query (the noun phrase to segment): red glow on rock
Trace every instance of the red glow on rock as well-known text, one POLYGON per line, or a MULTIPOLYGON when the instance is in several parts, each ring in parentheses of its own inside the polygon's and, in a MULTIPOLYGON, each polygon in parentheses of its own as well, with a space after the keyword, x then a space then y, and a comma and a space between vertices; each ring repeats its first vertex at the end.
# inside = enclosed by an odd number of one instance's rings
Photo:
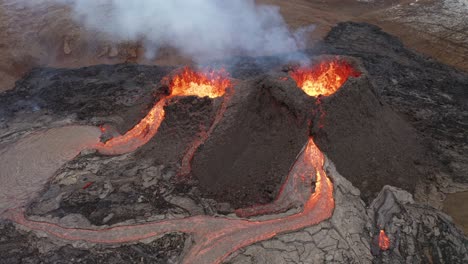
POLYGON ((84 190, 90 187, 93 183, 94 182, 88 182, 81 188, 84 190))
POLYGON ((381 250, 384 251, 388 250, 390 246, 390 241, 384 230, 382 230, 384 229, 380 230, 378 243, 381 250))
POLYGON ((290 73, 291 77, 295 80, 297 84, 304 92, 310 96, 316 97, 320 95, 328 96, 335 93, 347 81, 349 77, 358 77, 362 74, 354 70, 354 68, 347 62, 343 60, 334 60, 330 61, 325 61, 308 68, 300 68, 290 73))

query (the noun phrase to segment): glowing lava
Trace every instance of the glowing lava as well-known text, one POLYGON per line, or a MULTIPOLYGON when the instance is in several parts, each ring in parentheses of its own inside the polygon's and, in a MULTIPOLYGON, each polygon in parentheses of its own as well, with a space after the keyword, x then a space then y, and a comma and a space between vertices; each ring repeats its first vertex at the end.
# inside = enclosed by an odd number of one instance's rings
POLYGON ((131 152, 145 144, 156 134, 165 116, 164 108, 170 98, 178 96, 193 96, 214 98, 223 96, 228 88, 231 84, 228 74, 224 70, 205 72, 196 72, 186 66, 181 72, 173 77, 169 82, 170 94, 164 97, 158 101, 144 118, 135 126, 125 134, 111 139, 97 146, 99 153, 107 155, 117 155, 131 152))
POLYGON ((336 92, 346 82, 349 77, 359 77, 361 73, 355 71, 349 63, 343 60, 334 60, 330 61, 324 61, 310 68, 300 68, 290 73, 291 77, 295 80, 298 86, 308 95, 316 97, 320 95, 328 96, 336 92))
POLYGON ((192 234, 195 243, 185 255, 183 262, 192 264, 219 263, 228 256, 239 249, 257 242, 269 239, 281 233, 295 231, 318 223, 332 216, 334 208, 333 185, 324 170, 324 156, 314 143, 311 137, 296 161, 287 178, 288 188, 284 188, 284 195, 292 195, 299 188, 309 190, 308 196, 305 200, 302 211, 296 214, 274 219, 262 221, 254 221, 246 219, 237 219, 207 216, 203 215, 178 219, 173 219, 134 225, 120 225, 106 228, 84 229, 63 227, 57 224, 26 219, 23 211, 9 210, 4 216, 18 224, 29 229, 43 232, 55 237, 73 241, 86 241, 92 243, 112 244, 138 241, 173 232, 180 232, 192 234), (315 180, 315 189, 310 185, 315 180))
POLYGON ((163 98, 153 106, 153 107, 145 117, 134 127, 122 136, 115 137, 102 144, 97 147, 98 151, 102 154, 109 155, 117 155, 122 154, 133 151, 145 144, 156 134, 164 118, 165 114, 164 107, 166 104, 166 98, 163 98))
POLYGON ((197 72, 188 67, 185 67, 182 72, 174 77, 170 82, 171 96, 190 96, 207 97, 214 98, 223 96, 225 93, 227 88, 231 86, 228 74, 224 70, 204 72, 197 72))
POLYGON ((384 229, 380 230, 378 243, 381 250, 385 251, 389 249, 390 245, 390 241, 384 230, 382 230, 384 229))

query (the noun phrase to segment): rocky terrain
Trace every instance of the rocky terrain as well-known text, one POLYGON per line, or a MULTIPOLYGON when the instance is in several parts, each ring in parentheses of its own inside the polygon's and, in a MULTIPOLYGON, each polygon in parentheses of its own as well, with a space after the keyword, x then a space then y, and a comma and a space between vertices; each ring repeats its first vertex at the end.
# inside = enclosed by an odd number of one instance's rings
MULTIPOLYGON (((270 185, 257 184, 259 179, 243 178, 242 183, 248 187, 224 196, 212 191, 223 187, 227 190, 240 187, 219 175, 220 185, 207 192, 207 183, 203 184, 204 166, 208 166, 219 155, 218 144, 224 138, 233 138, 233 145, 241 145, 235 136, 228 136, 240 118, 250 115, 243 128, 264 151, 275 151, 272 147, 261 144, 255 133, 265 133, 276 147, 284 146, 278 139, 302 133, 300 121, 297 130, 284 131, 268 120, 299 120, 311 117, 313 121, 308 129, 327 158, 325 169, 333 183, 335 206, 332 217, 316 225, 285 234, 242 248, 228 257, 226 263, 312 263, 325 261, 332 263, 461 263, 468 261, 467 238, 448 216, 440 211, 443 196, 449 193, 468 189, 466 123, 468 74, 409 50, 397 39, 373 25, 349 22, 338 24, 324 39, 306 52, 312 59, 324 54, 342 56, 353 63, 364 75, 350 80, 335 95, 317 100, 308 97, 298 89, 292 81, 281 81, 288 69, 279 58, 239 58, 221 62, 234 78, 255 89, 233 103, 226 113, 228 118, 195 155, 194 168, 201 172, 192 179, 179 181, 177 175, 184 152, 202 127, 210 124, 220 105, 219 99, 188 97, 176 98, 166 106, 166 117, 157 135, 146 145, 132 153, 112 157, 100 155, 93 150, 84 150, 74 159, 59 166, 53 178, 43 189, 38 185, 30 192, 41 191, 26 207, 26 216, 35 221, 51 221, 63 227, 102 228, 202 215, 235 218, 234 209, 271 201, 276 197, 284 175, 275 175, 270 185), (381 228, 385 230, 390 240, 390 248, 384 251, 379 248, 378 239, 381 228), (268 135, 268 125, 278 130, 279 138, 268 135)), ((120 64, 116 65, 101 65, 78 69, 36 68, 17 83, 15 89, 0 94, 0 155, 10 155, 10 146, 21 138, 33 138, 35 131, 57 128, 66 125, 112 125, 118 133, 123 133, 135 125, 166 91, 159 81, 175 67, 120 64)), ((178 263, 198 241, 188 234, 172 233, 132 243, 108 245, 58 239, 44 232, 35 232, 9 221, 2 221, 0 227, 0 263, 65 263, 127 262, 158 263, 178 263)), ((247 147, 242 151, 226 152, 236 158, 248 160, 255 152, 247 147)), ((282 170, 291 164, 291 154, 285 152, 276 169, 282 170)), ((283 217, 301 208, 291 210, 252 219, 261 220, 266 217, 283 217)), ((267 169, 254 171, 259 178, 271 177, 267 169)), ((256 165, 246 163, 242 170, 248 171, 256 165)), ((226 175, 239 173, 227 170, 226 175)), ((291 149, 301 149, 292 143, 291 149)))

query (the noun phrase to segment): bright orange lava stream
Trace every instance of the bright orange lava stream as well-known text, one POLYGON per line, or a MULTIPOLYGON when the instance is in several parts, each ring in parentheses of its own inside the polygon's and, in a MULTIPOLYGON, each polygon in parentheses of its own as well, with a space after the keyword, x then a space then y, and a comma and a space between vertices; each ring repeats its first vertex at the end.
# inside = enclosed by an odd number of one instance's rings
POLYGON ((169 82, 170 94, 164 97, 158 102, 153 107, 145 117, 135 126, 124 135, 113 138, 108 141, 97 146, 99 153, 107 155, 117 155, 131 152, 145 144, 156 134, 165 116, 164 108, 168 100, 173 97, 180 96, 193 96, 214 98, 223 96, 228 88, 232 85, 228 75, 224 70, 205 72, 196 72, 186 66, 181 72, 173 77, 169 82))
POLYGON ((359 77, 361 73, 355 71, 349 63, 343 60, 334 60, 330 61, 324 61, 310 68, 300 68, 290 73, 291 77, 295 80, 298 86, 308 95, 316 97, 320 95, 328 96, 336 92, 346 82, 349 77, 359 77))

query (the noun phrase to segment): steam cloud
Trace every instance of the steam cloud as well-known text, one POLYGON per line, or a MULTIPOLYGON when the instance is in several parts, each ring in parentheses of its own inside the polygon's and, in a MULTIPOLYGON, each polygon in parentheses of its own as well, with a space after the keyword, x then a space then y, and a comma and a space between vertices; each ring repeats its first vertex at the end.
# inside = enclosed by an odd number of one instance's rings
POLYGON ((137 1, 119 0, 98 1, 94 0, 44 0, 50 2, 55 2, 68 5, 72 8, 75 18, 86 27, 108 34, 116 41, 143 41, 149 56, 153 56, 158 49, 163 46, 170 46, 175 48, 183 54, 191 57, 196 60, 238 54, 253 56, 289 52, 304 48, 305 44, 305 33, 310 31, 311 27, 301 28, 294 32, 289 29, 279 11, 278 7, 267 5, 257 5, 254 0, 142 0, 137 1))

